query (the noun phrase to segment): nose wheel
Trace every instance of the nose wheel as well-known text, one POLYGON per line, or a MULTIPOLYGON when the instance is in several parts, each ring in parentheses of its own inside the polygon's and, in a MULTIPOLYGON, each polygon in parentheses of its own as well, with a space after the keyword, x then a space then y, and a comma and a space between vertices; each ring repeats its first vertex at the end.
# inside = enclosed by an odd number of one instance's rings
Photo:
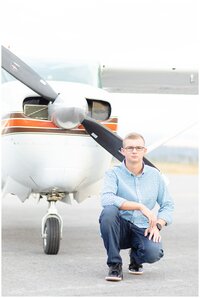
POLYGON ((51 217, 46 220, 44 228, 43 247, 45 253, 48 254, 57 254, 59 250, 60 244, 60 225, 59 220, 55 217, 51 217))
POLYGON ((42 231, 43 247, 45 254, 57 254, 59 250, 60 246, 60 241, 62 238, 62 233, 63 223, 62 219, 58 213, 56 208, 55 205, 56 201, 50 201, 49 204, 49 208, 47 214, 43 217, 42 222, 42 231))

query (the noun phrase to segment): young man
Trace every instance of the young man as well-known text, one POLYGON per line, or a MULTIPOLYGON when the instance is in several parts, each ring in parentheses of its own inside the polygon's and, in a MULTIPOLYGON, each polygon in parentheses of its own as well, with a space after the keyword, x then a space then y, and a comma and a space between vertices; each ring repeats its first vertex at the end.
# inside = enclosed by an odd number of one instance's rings
POLYGON ((107 263, 109 270, 106 280, 111 281, 119 281, 123 279, 122 264, 122 259, 120 255, 120 249, 124 249, 131 248, 130 253, 130 258, 129 273, 134 274, 143 274, 142 263, 152 263, 158 261, 164 254, 162 249, 160 232, 162 227, 172 223, 172 212, 174 208, 173 202, 169 194, 162 176, 158 170, 143 163, 143 158, 147 150, 145 146, 144 138, 139 134, 135 133, 130 133, 123 141, 123 147, 121 151, 125 158, 121 164, 106 172, 101 197, 101 201, 103 208, 99 221, 101 233, 107 253, 107 263), (153 209, 157 202, 160 207, 156 218, 151 210, 153 209))

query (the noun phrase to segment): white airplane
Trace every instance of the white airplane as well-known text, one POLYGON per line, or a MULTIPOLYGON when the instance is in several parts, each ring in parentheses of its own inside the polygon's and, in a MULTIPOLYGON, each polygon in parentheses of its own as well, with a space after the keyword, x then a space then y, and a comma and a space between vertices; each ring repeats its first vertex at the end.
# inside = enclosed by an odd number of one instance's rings
MULTIPOLYGON (((173 69, 165 71, 165 77, 163 70, 152 72, 127 69, 121 69, 122 76, 124 75, 124 86, 119 79, 120 70, 98 65, 91 65, 51 62, 47 64, 43 60, 33 65, 42 78, 29 66, 2 45, 2 96, 3 100, 2 107, 2 177, 3 195, 14 194, 23 202, 34 194, 46 198, 49 203, 47 214, 43 217, 41 232, 43 240, 43 246, 45 254, 58 254, 63 227, 63 222, 61 217, 58 213, 55 205, 57 201, 70 203, 73 198, 79 203, 91 195, 99 192, 98 184, 101 180, 113 157, 121 161, 123 157, 120 151, 122 140, 117 134, 117 115, 112 113, 111 103, 109 99, 109 93, 101 88, 103 83, 104 88, 116 92, 175 93, 198 94, 198 71, 184 70, 180 71, 173 69), (116 80, 116 85, 112 84, 111 76, 116 80)), ((154 166, 151 162, 144 158, 144 163, 154 166)))

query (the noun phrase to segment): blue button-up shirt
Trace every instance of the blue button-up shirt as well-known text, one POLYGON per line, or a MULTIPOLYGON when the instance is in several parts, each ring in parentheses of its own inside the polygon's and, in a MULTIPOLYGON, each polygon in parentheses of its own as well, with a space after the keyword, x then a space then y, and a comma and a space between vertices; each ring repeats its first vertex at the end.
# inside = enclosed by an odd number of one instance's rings
MULTIPOLYGON (((103 207, 109 205, 113 205, 119 208, 126 200, 131 201, 143 204, 151 210, 155 207, 156 203, 160 206, 157 217, 166 221, 169 225, 172 221, 172 212, 174 208, 174 204, 172 199, 168 191, 164 180, 162 176, 158 170, 154 168, 147 165, 144 165, 142 173, 140 175, 136 176, 127 169, 125 163, 123 162, 118 166, 116 166, 109 170, 105 174, 104 183, 101 195, 101 202, 103 207)), ((120 213, 123 218, 133 223, 137 226, 141 228, 146 228, 149 226, 147 218, 138 210, 120 210, 120 213)))

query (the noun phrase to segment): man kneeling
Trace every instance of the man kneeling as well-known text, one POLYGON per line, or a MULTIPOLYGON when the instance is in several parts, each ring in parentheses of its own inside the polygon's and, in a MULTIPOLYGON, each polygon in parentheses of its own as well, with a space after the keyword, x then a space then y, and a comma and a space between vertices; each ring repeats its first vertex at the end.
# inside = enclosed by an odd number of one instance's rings
POLYGON ((125 158, 123 162, 118 166, 116 166, 106 172, 101 197, 103 209, 99 220, 101 233, 107 253, 107 264, 109 268, 108 274, 105 280, 112 281, 119 281, 123 279, 122 264, 122 259, 120 255, 120 250, 130 248, 130 256, 129 273, 134 274, 143 274, 143 263, 152 263, 158 261, 164 255, 161 242, 160 232, 162 227, 172 223, 172 213, 174 205, 161 174, 158 170, 143 163, 143 158, 147 150, 145 146, 144 138, 139 134, 135 133, 130 133, 123 141, 123 147, 121 151, 125 158), (156 218, 151 210, 153 209, 157 202, 160 207, 156 218))

